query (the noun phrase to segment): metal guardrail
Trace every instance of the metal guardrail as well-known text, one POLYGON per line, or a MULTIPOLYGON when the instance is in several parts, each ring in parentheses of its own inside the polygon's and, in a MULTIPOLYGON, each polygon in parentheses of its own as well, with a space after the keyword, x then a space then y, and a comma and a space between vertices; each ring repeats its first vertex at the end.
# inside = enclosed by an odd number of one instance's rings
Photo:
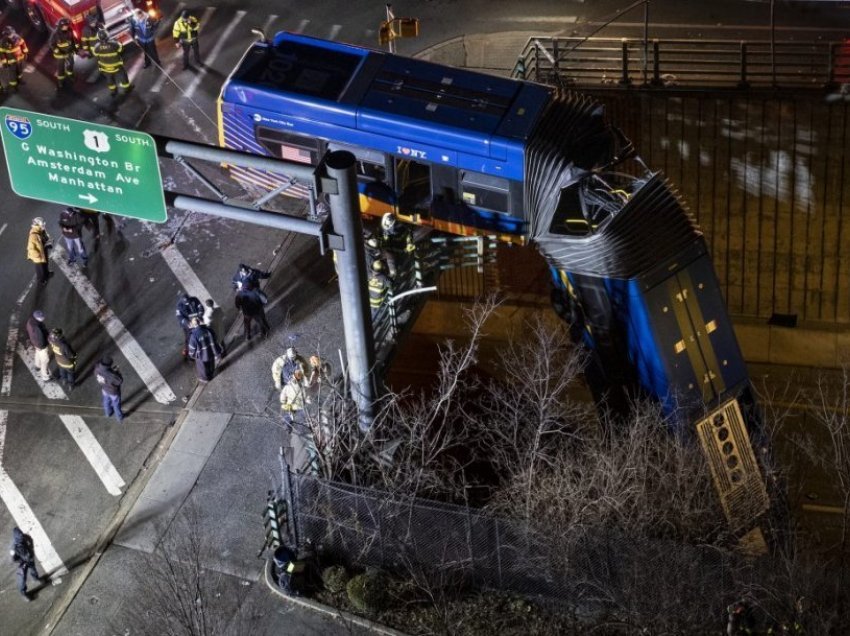
POLYGON ((701 88, 799 88, 824 89, 850 82, 850 42, 778 42, 774 45, 767 41, 665 39, 646 41, 642 39, 533 37, 528 40, 512 72, 512 77, 559 85, 675 86, 701 88))

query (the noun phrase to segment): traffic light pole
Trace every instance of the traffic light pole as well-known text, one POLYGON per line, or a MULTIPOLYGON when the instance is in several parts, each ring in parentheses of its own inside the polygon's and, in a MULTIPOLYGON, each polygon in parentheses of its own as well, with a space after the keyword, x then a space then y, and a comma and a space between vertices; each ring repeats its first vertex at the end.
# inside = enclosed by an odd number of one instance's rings
POLYGON ((325 223, 317 223, 300 217, 228 204, 223 195, 218 202, 205 199, 166 192, 166 201, 171 207, 319 237, 322 254, 327 247, 335 250, 348 366, 352 397, 358 405, 360 429, 365 432, 370 429, 374 415, 374 403, 376 396, 374 339, 366 283, 366 270, 356 173, 356 158, 345 150, 328 153, 318 168, 298 163, 186 142, 157 138, 158 154, 185 163, 185 157, 223 164, 254 168, 286 175, 329 196, 332 229, 325 223))

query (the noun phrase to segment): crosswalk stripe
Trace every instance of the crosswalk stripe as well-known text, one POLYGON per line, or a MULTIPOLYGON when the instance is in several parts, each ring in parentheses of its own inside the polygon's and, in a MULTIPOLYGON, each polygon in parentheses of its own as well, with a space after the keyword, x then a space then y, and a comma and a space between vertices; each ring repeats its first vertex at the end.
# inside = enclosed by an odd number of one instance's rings
POLYGON ((62 389, 58 383, 49 381, 42 380, 40 374, 36 368, 34 360, 35 354, 34 349, 27 349, 23 344, 19 342, 17 348, 17 353, 28 369, 44 395, 49 399, 54 400, 69 400, 68 396, 62 389))
MULTIPOLYGON (((165 82, 176 70, 178 65, 178 61, 182 55, 182 50, 176 47, 177 51, 176 59, 172 60, 161 74, 158 80, 150 90, 153 92, 160 92, 165 82)), ((215 10, 215 7, 206 7, 199 21, 199 25, 202 30, 215 10)), ((171 20, 172 24, 176 18, 171 20)), ((181 8, 185 5, 180 4, 181 8)))
POLYGON ((269 15, 264 24, 262 28, 263 33, 265 33, 267 37, 274 35, 269 33, 269 30, 274 22, 278 19, 279 16, 272 14, 274 15, 269 15))
MULTIPOLYGON (((189 295, 197 298, 203 303, 212 296, 182 254, 172 242, 159 251, 161 255, 182 287, 189 295)), ((158 243, 163 243, 169 240, 167 236, 152 223, 141 223, 152 235, 158 243)))
POLYGON ((35 283, 35 277, 33 277, 17 300, 10 317, 8 334, 3 363, 3 377, 0 383, 0 396, 10 396, 15 352, 17 347, 19 330, 20 314, 23 302, 35 283))
POLYGON ((330 33, 327 39, 332 40, 336 38, 340 32, 342 28, 342 25, 338 24, 333 24, 330 33))
POLYGON ((193 80, 185 91, 185 96, 191 98, 210 68, 217 58, 226 43, 230 42, 231 35, 234 30, 246 15, 246 11, 239 9, 224 31, 218 38, 215 45, 204 61, 204 65, 199 69, 193 80))
POLYGON ((176 396, 156 367, 144 351, 86 277, 66 263, 59 250, 50 255, 52 259, 63 272, 89 308, 101 323, 112 338, 124 356, 148 388, 157 402, 168 404, 175 400, 176 396))
POLYGON ((61 420, 83 453, 109 493, 114 496, 120 496, 122 487, 126 485, 100 444, 80 416, 72 415, 59 415, 61 420))
POLYGON ((302 19, 299 24, 296 30, 295 29, 295 33, 303 33, 306 29, 309 24, 310 24, 310 20, 308 19, 302 19))
MULTIPOLYGON (((43 572, 55 576, 67 573, 68 571, 49 539, 45 531, 22 494, 4 468, 0 464, 0 496, 18 527, 33 538, 34 547, 37 558, 41 564, 43 572)), ((0 409, 0 449, 4 445, 8 412, 0 409)))

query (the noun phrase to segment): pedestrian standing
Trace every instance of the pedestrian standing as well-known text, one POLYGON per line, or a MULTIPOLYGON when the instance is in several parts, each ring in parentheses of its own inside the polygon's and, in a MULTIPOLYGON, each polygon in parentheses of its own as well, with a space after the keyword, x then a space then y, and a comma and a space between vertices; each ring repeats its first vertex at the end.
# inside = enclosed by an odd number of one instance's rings
POLYGON ((36 273, 38 280, 41 284, 46 284, 49 278, 52 274, 48 268, 48 259, 49 251, 52 247, 52 242, 46 230, 46 225, 44 219, 40 217, 36 217, 33 221, 28 237, 27 252, 27 258, 35 264, 36 273))
POLYGON ((30 343, 33 347, 35 351, 34 360, 36 368, 39 372, 40 376, 43 381, 48 381, 52 379, 49 369, 50 353, 50 349, 48 340, 49 334, 44 322, 45 316, 44 312, 36 309, 26 323, 26 328, 30 343))
POLYGON ((221 348, 222 356, 226 355, 226 346, 224 338, 225 333, 222 314, 223 314, 221 307, 217 307, 211 298, 205 301, 204 311, 202 320, 204 325, 210 328, 217 337, 218 343, 221 348))
POLYGON ((82 30, 80 40, 81 48, 83 52, 83 56, 93 57, 94 53, 93 49, 97 41, 97 34, 104 26, 100 19, 96 10, 93 10, 86 15, 86 23, 82 30))
POLYGON ((14 70, 14 74, 10 81, 11 86, 13 90, 17 90, 18 85, 24 83, 22 78, 26 61, 28 56, 28 47, 25 40, 15 30, 12 26, 5 26, 2 32, 2 42, 0 45, 9 57, 14 70))
POLYGON ((205 384, 214 378, 216 366, 223 352, 217 342, 217 338, 210 328, 204 325, 199 317, 192 319, 190 325, 192 329, 188 344, 188 354, 190 358, 195 360, 198 380, 205 384))
POLYGON ((178 302, 176 310, 176 315, 184 335, 184 342, 182 352, 184 358, 188 358, 188 344, 191 331, 191 323, 194 318, 202 319, 204 311, 203 306, 198 298, 187 294, 183 294, 178 302))
POLYGON ((71 30, 71 22, 69 18, 63 17, 58 20, 55 30, 51 36, 48 45, 56 62, 56 73, 57 87, 61 88, 67 80, 73 81, 74 73, 74 58, 77 47, 76 41, 71 30))
POLYGON ((119 423, 123 421, 124 417, 121 406, 121 387, 123 383, 123 378, 118 368, 113 362, 112 358, 108 356, 103 356, 95 368, 95 375, 98 383, 101 387, 102 395, 102 403, 105 416, 110 417, 114 414, 119 423))
POLYGON ((198 40, 200 25, 197 18, 191 15, 189 11, 184 9, 174 25, 172 32, 176 47, 182 47, 183 51, 183 70, 187 70, 190 67, 189 60, 190 49, 194 52, 195 60, 200 67, 199 45, 198 40))
POLYGON ((289 381, 284 385, 280 395, 280 400, 284 423, 290 426, 294 424, 303 424, 305 420, 304 415, 304 410, 307 399, 307 394, 308 384, 303 372, 299 368, 293 374, 289 381))
POLYGON ((100 226, 100 212, 88 209, 80 209, 80 214, 83 221, 83 226, 87 228, 91 232, 93 240, 95 241, 95 251, 97 251, 97 242, 101 239, 100 226))
POLYGON ((161 67, 161 63, 156 46, 155 38, 157 29, 159 25, 159 21, 146 14, 140 9, 136 9, 133 16, 130 20, 131 34, 142 50, 145 57, 143 67, 148 68, 153 61, 158 67, 161 67))
POLYGON ((84 221, 83 217, 79 208, 73 207, 66 207, 63 211, 60 216, 59 222, 68 255, 68 264, 74 264, 79 256, 83 267, 87 266, 88 255, 84 244, 82 240, 82 229, 84 221))
POLYGON ((69 391, 73 390, 75 382, 76 353, 70 345, 64 335, 61 329, 55 328, 50 331, 48 342, 58 367, 60 381, 66 384, 69 391))
POLYGON ((259 288, 259 281, 270 277, 271 273, 254 268, 244 264, 240 264, 236 273, 232 279, 233 288, 238 291, 247 285, 259 288))
POLYGON ((117 94, 117 86, 121 87, 125 93, 129 92, 132 88, 122 57, 123 45, 116 40, 110 38, 108 32, 104 29, 100 29, 97 35, 97 41, 93 48, 93 53, 97 60, 99 71, 105 75, 110 94, 114 98, 117 94))
POLYGON ((288 347, 284 354, 278 357, 273 363, 271 370, 276 390, 281 390, 290 380, 296 370, 301 371, 303 377, 307 375, 307 365, 303 357, 298 353, 294 347, 288 347))
POLYGON ((16 567, 17 580, 19 591, 28 603, 32 599, 27 589, 27 580, 28 574, 33 579, 39 582, 43 582, 48 578, 39 575, 36 568, 35 559, 34 544, 32 538, 17 527, 13 527, 13 539, 10 551, 11 558, 16 567))
POLYGON ((245 335, 246 339, 250 341, 252 337, 252 323, 256 322, 260 329, 260 333, 261 337, 266 337, 270 331, 270 327, 266 317, 264 308, 265 298, 258 289, 253 287, 248 284, 241 289, 236 295, 235 300, 235 307, 242 312, 245 335))

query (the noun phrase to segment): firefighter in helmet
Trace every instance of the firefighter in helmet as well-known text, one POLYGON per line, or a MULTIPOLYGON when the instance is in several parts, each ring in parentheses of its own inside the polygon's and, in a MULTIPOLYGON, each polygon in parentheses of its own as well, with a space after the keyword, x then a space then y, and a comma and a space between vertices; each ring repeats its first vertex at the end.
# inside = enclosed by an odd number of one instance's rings
POLYGON ((81 39, 81 48, 89 57, 93 56, 93 50, 97 40, 97 35, 98 31, 104 28, 103 24, 100 20, 96 10, 93 10, 86 15, 86 22, 82 30, 81 39))
POLYGON ((104 29, 100 29, 97 34, 97 41, 93 48, 93 53, 97 61, 100 72, 106 77, 111 96, 117 96, 116 79, 118 84, 127 94, 132 88, 122 57, 123 45, 117 41, 110 38, 108 32, 104 29))
POLYGON ((23 83, 22 77, 25 63, 28 55, 28 47, 25 41, 15 30, 12 26, 5 26, 0 35, 0 51, 5 61, 5 67, 8 72, 7 76, 9 86, 12 90, 16 90, 19 84, 23 83))
POLYGON ((57 22, 56 29, 51 36, 49 42, 49 47, 57 64, 56 69, 57 86, 61 88, 66 80, 73 80, 74 72, 74 58, 77 48, 77 44, 71 29, 71 22, 69 18, 63 17, 57 22))

